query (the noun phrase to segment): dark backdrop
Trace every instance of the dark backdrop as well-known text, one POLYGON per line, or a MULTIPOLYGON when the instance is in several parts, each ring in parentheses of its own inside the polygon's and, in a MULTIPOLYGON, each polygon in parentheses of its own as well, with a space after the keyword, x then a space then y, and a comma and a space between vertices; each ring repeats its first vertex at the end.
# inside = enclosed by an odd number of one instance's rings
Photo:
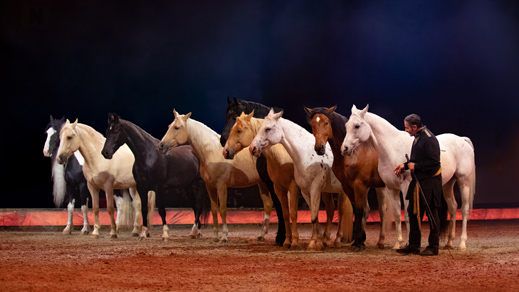
POLYGON ((172 108, 182 113, 193 112, 192 117, 219 132, 223 129, 227 95, 286 109, 284 116, 308 128, 302 105, 310 107, 338 105, 338 112, 348 116, 353 103, 362 108, 369 103, 370 109, 403 130, 402 119, 411 112, 421 115, 424 122, 436 134, 450 132, 471 138, 476 148, 477 180, 476 207, 497 207, 519 206, 518 186, 519 138, 518 106, 519 76, 519 4, 516 0, 424 1, 417 3, 390 1, 200 1, 109 1, 5 0, 0 2, 1 23, 0 88, 3 122, 1 143, 2 163, 2 182, 0 207, 52 207, 50 160, 41 154, 45 138, 44 129, 51 115, 76 119, 104 133, 108 112, 114 112, 137 124, 157 138, 162 137, 173 118, 172 108))

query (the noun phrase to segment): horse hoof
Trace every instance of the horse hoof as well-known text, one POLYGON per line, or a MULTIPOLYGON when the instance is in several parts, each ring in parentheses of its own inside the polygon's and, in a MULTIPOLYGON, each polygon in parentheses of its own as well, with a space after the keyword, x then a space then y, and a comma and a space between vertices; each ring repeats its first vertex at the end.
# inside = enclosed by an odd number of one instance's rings
POLYGON ((194 239, 198 238, 197 237, 197 235, 190 234, 189 237, 189 238, 194 239))
POLYGON ((72 233, 70 229, 64 229, 62 232, 62 234, 66 235, 70 235, 72 233))
POLYGON ((166 242, 170 240, 169 239, 168 237, 162 237, 162 241, 166 242))
POLYGON ((132 233, 132 237, 139 237, 140 236, 139 233, 132 233))
POLYGON ((196 236, 196 239, 200 239, 202 236, 201 232, 200 234, 199 232, 196 236))
POLYGON ((257 240, 261 242, 266 240, 265 239, 263 236, 262 236, 258 236, 257 240))
POLYGON ((351 249, 353 252, 360 252, 365 250, 365 246, 363 245, 359 246, 352 246, 351 249))
POLYGON ((377 247, 380 249, 385 249, 385 247, 383 243, 377 243, 377 247))
POLYGON ((452 245, 445 245, 444 249, 447 250, 453 250, 454 249, 452 245))
POLYGON ((335 249, 336 248, 340 248, 344 245, 339 241, 335 241, 333 245, 335 249))
POLYGON ((290 249, 291 248, 291 244, 289 243, 283 243, 282 247, 286 249, 290 249))
POLYGON ((117 236, 116 234, 112 234, 111 233, 110 238, 114 239, 118 237, 117 236))
POLYGON ((91 234, 90 237, 94 239, 98 239, 100 237, 99 234, 91 234))
POLYGON ((226 244, 228 243, 228 240, 227 239, 223 239, 221 242, 221 243, 226 244))
POLYGON ((213 238, 213 242, 219 242, 219 239, 217 238, 213 238))

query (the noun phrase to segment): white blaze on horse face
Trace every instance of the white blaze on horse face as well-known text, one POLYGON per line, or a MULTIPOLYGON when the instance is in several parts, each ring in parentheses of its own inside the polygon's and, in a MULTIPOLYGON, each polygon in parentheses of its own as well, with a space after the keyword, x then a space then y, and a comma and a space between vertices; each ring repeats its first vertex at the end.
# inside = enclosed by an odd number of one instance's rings
POLYGON ((319 123, 320 119, 320 117, 316 117, 316 122, 319 123))
POLYGON ((47 135, 46 141, 44 145, 43 151, 43 155, 47 157, 49 157, 51 156, 50 149, 50 140, 53 135, 58 132, 53 128, 51 127, 46 131, 47 135))

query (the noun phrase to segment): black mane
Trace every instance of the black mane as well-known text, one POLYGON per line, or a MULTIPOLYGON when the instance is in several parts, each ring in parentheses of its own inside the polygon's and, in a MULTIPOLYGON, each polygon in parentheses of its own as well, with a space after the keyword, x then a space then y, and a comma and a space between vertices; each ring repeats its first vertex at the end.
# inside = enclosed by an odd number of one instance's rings
POLYGON ((342 137, 343 140, 346 135, 346 130, 345 125, 348 120, 349 119, 345 117, 338 113, 334 111, 330 114, 329 112, 329 108, 323 107, 318 107, 311 109, 312 114, 311 116, 307 115, 307 121, 308 123, 312 119, 315 114, 322 114, 329 118, 331 123, 334 136, 335 137, 342 137))

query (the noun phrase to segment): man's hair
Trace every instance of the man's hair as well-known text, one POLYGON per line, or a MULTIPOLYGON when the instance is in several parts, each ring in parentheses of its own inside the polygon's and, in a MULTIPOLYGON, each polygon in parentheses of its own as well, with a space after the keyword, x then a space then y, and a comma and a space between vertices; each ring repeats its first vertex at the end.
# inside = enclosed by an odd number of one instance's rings
POLYGON ((421 117, 415 114, 411 114, 405 117, 404 121, 407 122, 410 126, 415 125, 419 128, 422 127, 421 117))

